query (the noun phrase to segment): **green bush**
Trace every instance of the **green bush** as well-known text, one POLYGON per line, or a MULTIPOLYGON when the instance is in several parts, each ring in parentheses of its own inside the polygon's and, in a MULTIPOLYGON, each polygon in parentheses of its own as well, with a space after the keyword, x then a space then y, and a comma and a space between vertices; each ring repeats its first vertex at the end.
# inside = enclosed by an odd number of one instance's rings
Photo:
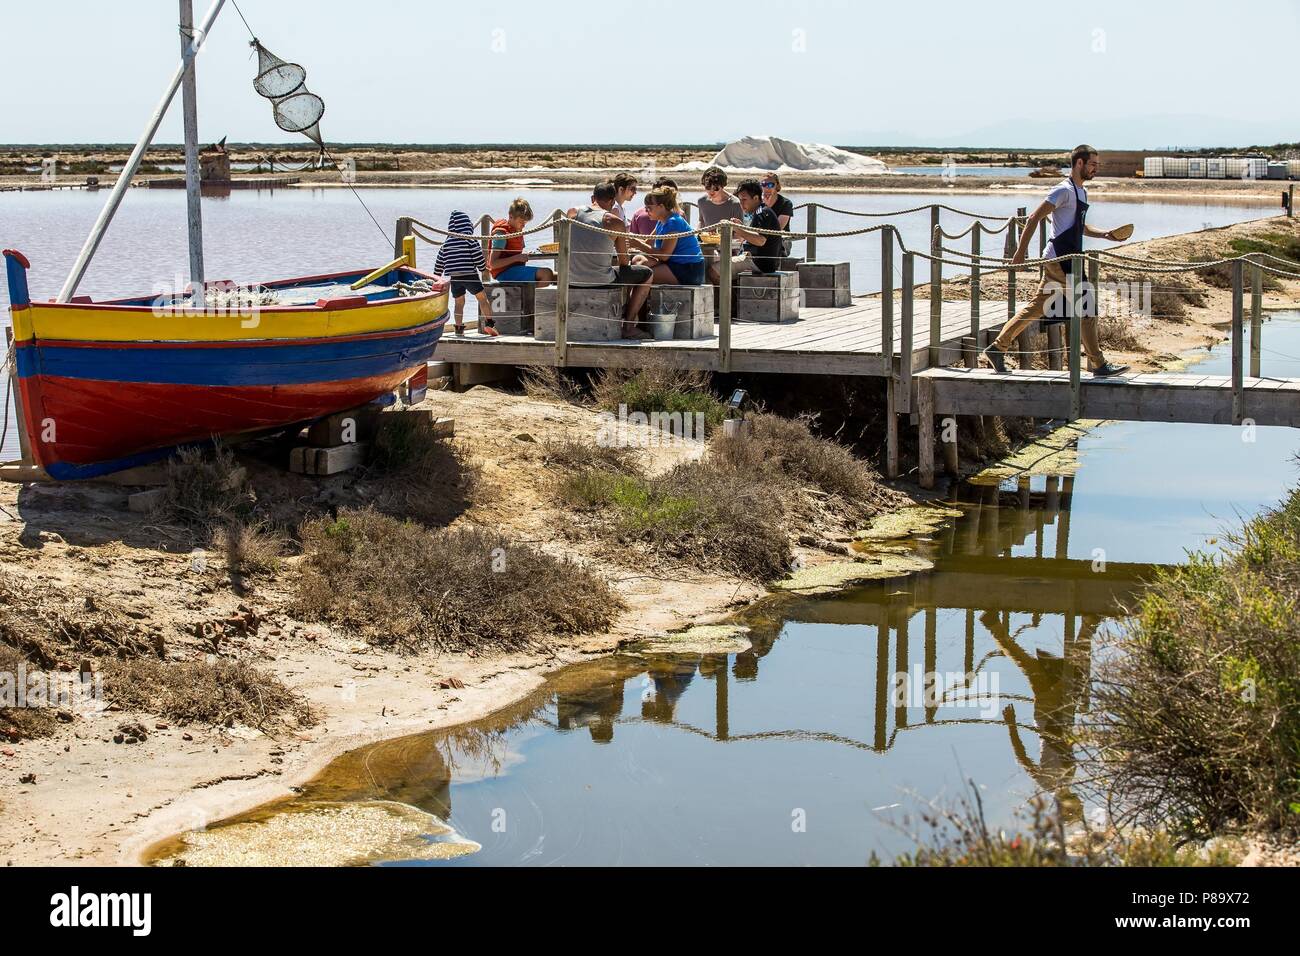
POLYGON ((1138 610, 1099 667, 1094 694, 1094 722, 1085 730, 1100 790, 1125 814, 1143 822, 1168 821, 1178 834, 1202 836, 1233 828, 1300 828, 1300 550, 1300 492, 1293 492, 1282 507, 1251 520, 1233 540, 1234 552, 1224 557, 1193 555, 1187 564, 1162 574, 1147 592, 1138 610))

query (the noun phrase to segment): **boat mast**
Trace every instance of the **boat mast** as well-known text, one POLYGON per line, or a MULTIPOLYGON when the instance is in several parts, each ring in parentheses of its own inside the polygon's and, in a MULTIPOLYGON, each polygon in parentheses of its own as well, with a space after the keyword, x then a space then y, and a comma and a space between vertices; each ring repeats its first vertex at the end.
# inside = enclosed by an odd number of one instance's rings
MULTIPOLYGON (((190 279, 191 284, 201 299, 204 280, 201 205, 201 175, 198 156, 198 131, 195 65, 192 57, 185 70, 182 87, 184 118, 184 139, 190 279)), ((193 38, 193 17, 192 0, 179 0, 179 17, 181 52, 184 59, 187 47, 193 38)))
POLYGON ((70 301, 81 281, 137 169, 185 75, 206 38, 225 0, 214 0, 190 41, 183 44, 182 58, 160 102, 131 154, 57 298, 62 304, 70 301))

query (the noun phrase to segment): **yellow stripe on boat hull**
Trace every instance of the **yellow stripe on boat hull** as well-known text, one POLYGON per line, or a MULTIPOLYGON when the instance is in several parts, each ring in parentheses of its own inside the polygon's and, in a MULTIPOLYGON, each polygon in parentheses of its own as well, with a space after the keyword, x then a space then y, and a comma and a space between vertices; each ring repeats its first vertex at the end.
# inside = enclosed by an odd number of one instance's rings
POLYGON ((335 337, 410 328, 435 320, 447 312, 449 293, 443 292, 436 295, 390 299, 361 306, 321 309, 311 306, 267 306, 254 311, 176 310, 104 305, 58 305, 33 302, 29 307, 13 309, 14 337, 21 342, 33 339, 116 342, 202 342, 335 337))

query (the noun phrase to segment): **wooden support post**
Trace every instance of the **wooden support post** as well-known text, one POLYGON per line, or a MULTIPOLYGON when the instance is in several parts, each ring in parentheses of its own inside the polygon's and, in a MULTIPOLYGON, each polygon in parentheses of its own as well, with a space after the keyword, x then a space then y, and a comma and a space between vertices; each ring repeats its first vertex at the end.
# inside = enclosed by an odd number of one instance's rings
POLYGON ((1061 324, 1054 323, 1046 327, 1048 354, 1048 368, 1059 372, 1063 367, 1061 324))
POLYGON ((943 452, 945 471, 948 475, 957 477, 960 473, 958 435, 958 421, 955 414, 950 416, 946 416, 941 422, 940 442, 943 452), (951 419, 951 427, 947 424, 951 419))
POLYGON ((689 201, 687 201, 682 203, 683 217, 689 226, 692 223, 693 211, 695 204, 689 201))
POLYGON ((981 253, 981 237, 982 225, 978 219, 972 226, 971 239, 971 271, 970 286, 971 308, 971 335, 978 337, 980 330, 980 308, 981 292, 980 285, 981 269, 979 257, 981 253))
POLYGON ((902 264, 902 298, 900 330, 900 358, 898 387, 899 411, 906 413, 911 411, 912 354, 914 341, 914 269, 915 257, 913 253, 904 252, 902 264))
POLYGON ((942 265, 938 260, 941 254, 940 209, 937 204, 931 206, 930 279, 930 330, 927 366, 936 367, 940 364, 940 346, 942 335, 942 265))
POLYGON ((731 222, 725 221, 720 224, 719 265, 719 302, 718 371, 723 372, 730 372, 731 346, 731 329, 733 306, 733 287, 731 247, 733 226, 731 222))
POLYGON ((560 241, 561 226, 560 225, 561 221, 568 219, 564 211, 557 208, 551 213, 550 220, 553 224, 553 241, 558 242, 560 241))
POLYGON ((896 391, 897 385, 892 375, 886 382, 886 452, 885 473, 887 478, 897 478, 900 472, 899 461, 899 440, 897 398, 896 391))
POLYGON ((479 221, 479 231, 483 238, 480 240, 484 254, 485 260, 490 259, 490 234, 493 224, 493 220, 490 215, 484 214, 479 221))
POLYGON ((1076 297, 1076 278, 1083 264, 1079 258, 1069 259, 1072 269, 1067 274, 1065 305, 1066 315, 1069 320, 1069 373, 1071 398, 1070 411, 1070 420, 1078 420, 1081 416, 1081 318, 1076 297))
POLYGON ((1255 378, 1261 377, 1262 321, 1262 289, 1263 271, 1257 262, 1252 269, 1251 304, 1250 375, 1255 378))
POLYGON ((918 437, 919 479, 921 488, 930 489, 934 487, 935 479, 935 462, 934 403, 933 384, 929 379, 922 377, 917 380, 918 390, 918 437))
MULTIPOLYGON (((19 386, 17 364, 16 361, 9 363, 8 371, 9 382, 0 381, 0 390, 7 386, 11 391, 19 448, 20 461, 23 466, 30 466, 34 464, 29 435, 27 431, 23 394, 19 386)), ((14 335, 12 327, 5 327, 5 355, 11 354, 14 335)), ((1 430, 4 422, 0 422, 1 430)))
POLYGON ((894 291, 893 268, 894 234, 892 227, 887 227, 881 230, 881 352, 892 369, 892 359, 894 339, 894 291))
POLYGON ((1017 363, 1019 369, 1029 369, 1032 364, 1033 343, 1031 330, 1027 328, 1016 337, 1017 363))
POLYGON ((563 368, 567 363, 567 323, 571 242, 572 221, 564 216, 556 225, 559 237, 559 247, 557 259, 556 331, 555 354, 556 365, 563 368))
POLYGON ((413 235, 408 235, 403 240, 403 254, 406 261, 406 265, 410 268, 416 268, 417 263, 416 258, 417 253, 416 248, 416 237, 413 235))
POLYGON ((815 234, 817 230, 817 206, 816 202, 810 202, 806 208, 806 226, 805 231, 810 234, 806 240, 805 261, 813 263, 816 259, 817 246, 815 234))
POLYGON ((401 257, 405 254, 404 240, 411 235, 412 219, 407 216, 397 217, 395 228, 393 254, 394 259, 401 257))
POLYGON ((1039 222, 1039 258, 1045 257, 1046 248, 1048 243, 1047 236, 1047 221, 1044 219, 1039 222))
POLYGON ((1231 338, 1231 365, 1233 424, 1241 424, 1245 414, 1244 402, 1243 355, 1244 319, 1243 286, 1243 262, 1238 258, 1232 262, 1232 315, 1231 338))
POLYGON ((961 337, 961 349, 964 366, 968 369, 973 369, 978 368, 979 358, 978 337, 974 335, 961 337))

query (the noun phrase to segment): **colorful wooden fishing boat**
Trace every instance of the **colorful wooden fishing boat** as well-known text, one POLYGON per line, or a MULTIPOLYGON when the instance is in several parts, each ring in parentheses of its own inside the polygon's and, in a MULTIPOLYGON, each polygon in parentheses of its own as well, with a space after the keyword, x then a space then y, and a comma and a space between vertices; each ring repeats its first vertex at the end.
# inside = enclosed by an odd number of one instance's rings
MULTIPOLYGON (((55 479, 91 478, 158 459, 180 445, 298 425, 384 398, 404 382, 417 394, 447 317, 447 283, 416 269, 414 239, 408 235, 394 252, 398 258, 377 269, 273 281, 246 287, 204 281, 194 61, 226 0, 214 0, 201 23, 194 27, 191 0, 178 0, 182 57, 147 127, 124 166, 58 297, 48 302, 32 302, 27 281, 28 259, 16 250, 4 250, 14 332, 12 375, 16 393, 23 475, 33 465, 55 479), (191 288, 175 294, 94 302, 75 293, 174 96, 184 84, 184 121, 191 288)), ((283 130, 309 136, 327 154, 319 126, 325 103, 305 87, 305 69, 271 54, 254 38, 259 63, 253 89, 272 103, 275 122, 283 130)))
POLYGON ((18 251, 4 250, 13 321, 19 408, 32 462, 56 479, 90 478, 157 459, 182 444, 290 426, 373 401, 422 376, 447 319, 447 283, 405 264, 393 266, 355 295, 347 288, 370 270, 265 282, 251 288, 297 304, 225 309, 197 306, 187 293, 96 302, 80 296, 68 303, 31 301, 27 280, 28 260, 18 251))

